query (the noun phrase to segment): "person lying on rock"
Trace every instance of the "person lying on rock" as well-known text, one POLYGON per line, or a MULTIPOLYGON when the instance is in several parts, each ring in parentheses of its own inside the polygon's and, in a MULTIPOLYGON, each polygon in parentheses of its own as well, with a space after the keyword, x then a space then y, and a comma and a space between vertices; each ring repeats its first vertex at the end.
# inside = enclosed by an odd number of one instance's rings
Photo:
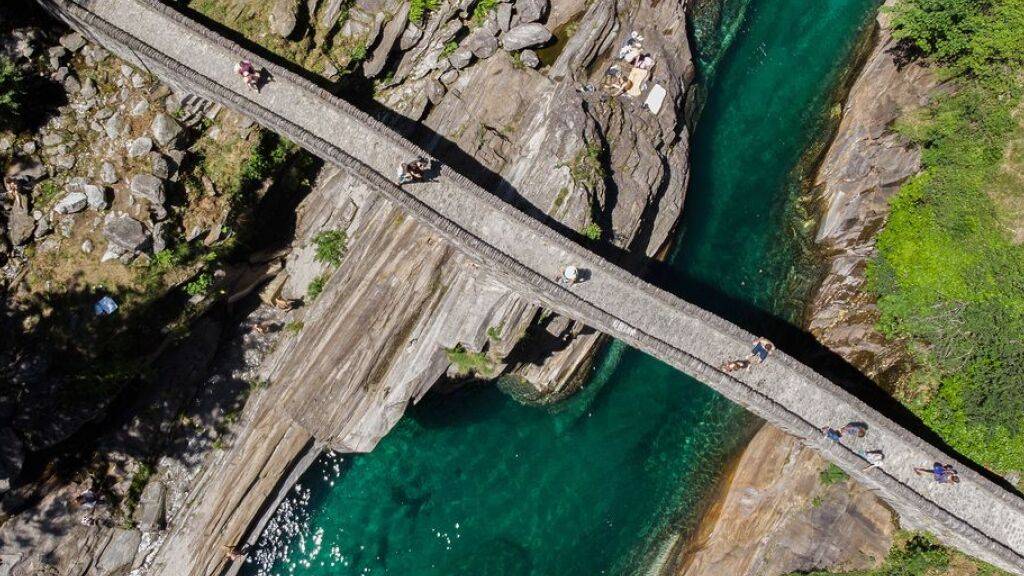
POLYGON ((751 364, 749 360, 744 359, 740 359, 727 362, 721 365, 720 369, 725 373, 729 373, 739 371, 744 371, 748 370, 751 364))

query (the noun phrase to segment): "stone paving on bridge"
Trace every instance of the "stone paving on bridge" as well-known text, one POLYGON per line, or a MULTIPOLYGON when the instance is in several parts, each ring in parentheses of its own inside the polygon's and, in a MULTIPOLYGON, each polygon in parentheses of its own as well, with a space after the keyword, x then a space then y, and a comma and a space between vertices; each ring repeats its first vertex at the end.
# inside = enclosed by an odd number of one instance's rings
MULTIPOLYGON (((1024 501, 960 465, 960 485, 937 484, 930 477, 914 475, 913 468, 953 460, 784 354, 776 353, 766 364, 739 375, 723 375, 716 366, 749 353, 751 334, 653 287, 595 255, 445 168, 436 181, 405 186, 404 193, 392 185, 400 164, 421 153, 408 142, 351 108, 284 70, 270 65, 274 78, 260 93, 247 89, 232 68, 242 57, 257 59, 152 0, 84 0, 79 4, 141 44, 131 48, 155 74, 217 100, 280 132, 328 160, 353 170, 419 219, 540 302, 648 352, 694 376, 778 426, 801 437, 890 502, 906 518, 915 520, 948 542, 1024 575, 1024 501), (850 421, 866 421, 870 428, 864 447, 885 452, 883 468, 862 472, 865 463, 850 451, 824 440, 815 431, 822 426, 839 427, 850 421), (568 264, 591 272, 590 279, 567 290, 553 282, 568 264), (196 73, 190 77, 178 76, 164 58, 196 73)), ((110 46, 110 33, 91 24, 100 41, 123 55, 125 47, 110 46)), ((62 13, 75 7, 66 0, 39 0, 62 13)))

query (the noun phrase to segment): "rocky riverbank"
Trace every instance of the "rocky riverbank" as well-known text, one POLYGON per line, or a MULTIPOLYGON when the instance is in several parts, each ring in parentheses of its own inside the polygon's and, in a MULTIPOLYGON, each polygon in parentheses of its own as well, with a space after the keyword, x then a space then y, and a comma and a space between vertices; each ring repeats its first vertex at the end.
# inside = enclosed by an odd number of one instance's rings
MULTIPOLYGON (((820 201, 820 219, 814 242, 826 271, 808 306, 803 324, 822 342, 866 374, 883 384, 896 373, 902 360, 898 347, 887 341, 874 328, 878 313, 868 291, 864 289, 866 266, 874 251, 874 238, 888 214, 888 198, 919 168, 920 153, 893 131, 893 122, 909 111, 925 104, 940 88, 933 72, 917 63, 905 63, 887 29, 888 15, 881 11, 870 50, 845 101, 841 123, 817 171, 813 186, 820 201)), ((727 574, 767 576, 822 569, 853 570, 878 566, 891 547, 898 519, 882 501, 850 480, 830 481, 827 463, 795 439, 766 424, 738 459, 734 473, 723 481, 719 496, 705 517, 695 538, 663 573, 679 576, 727 574)))

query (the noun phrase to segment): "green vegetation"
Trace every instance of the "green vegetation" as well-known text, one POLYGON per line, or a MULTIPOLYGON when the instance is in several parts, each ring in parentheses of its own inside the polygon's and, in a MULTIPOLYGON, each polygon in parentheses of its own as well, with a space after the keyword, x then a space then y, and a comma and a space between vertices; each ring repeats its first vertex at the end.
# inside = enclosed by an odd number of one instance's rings
POLYGON ((287 334, 291 335, 295 335, 299 333, 302 329, 304 327, 304 323, 301 321, 292 321, 284 326, 284 330, 287 334))
POLYGON ((409 21, 415 24, 421 24, 429 11, 436 11, 440 6, 440 0, 411 0, 408 16, 409 21))
POLYGON ((203 272, 185 286, 185 292, 190 296, 204 296, 208 295, 213 285, 213 278, 211 274, 207 272, 203 272))
POLYGON ((503 324, 500 324, 496 326, 490 326, 487 330, 487 335, 489 339, 495 342, 502 342, 501 333, 503 329, 503 324))
POLYGON ((821 506, 823 503, 823 498, 820 496, 815 496, 812 500, 811 505, 813 508, 817 508, 821 506))
POLYGON ((439 58, 443 58, 448 56, 455 52, 458 47, 458 42, 454 40, 450 40, 444 44, 444 45, 439 58))
POLYGON ((849 477, 843 470, 833 463, 829 463, 827 467, 819 473, 819 481, 824 486, 829 486, 843 482, 849 477))
POLYGON ((8 125, 14 122, 20 115, 22 103, 25 97, 24 76, 18 67, 12 62, 6 58, 0 58, 0 121, 8 125))
POLYGON ((899 532, 894 539, 893 545, 881 566, 875 569, 839 572, 821 571, 794 573, 788 576, 867 576, 951 576, 963 574, 971 574, 975 576, 1001 576, 1005 572, 938 545, 930 535, 923 533, 899 532))
POLYGON ((478 0, 472 12, 472 23, 476 26, 481 26, 487 17, 498 5, 498 0, 478 0))
POLYGON ((584 148, 578 151, 573 161, 569 164, 570 176, 575 184, 592 190, 605 179, 606 173, 601 160, 602 147, 597 144, 588 142, 584 148))
POLYGON ((124 526, 134 526, 132 517, 144 490, 156 470, 150 465, 144 462, 140 462, 139 467, 133 476, 121 508, 124 526))
POLYGON ((322 292, 325 285, 329 277, 327 274, 320 274, 313 279, 307 286, 307 297, 310 302, 314 301, 322 292))
POLYGON ((347 250, 347 235, 345 231, 339 230, 320 231, 314 238, 315 250, 314 260, 318 262, 325 263, 335 266, 339 265, 347 250))
POLYGON ((262 378, 257 378, 249 381, 249 392, 250 394, 260 390, 264 390, 270 387, 271 383, 269 380, 262 378))
POLYGON ((904 185, 891 202, 892 214, 878 241, 878 255, 869 268, 869 285, 878 295, 881 331, 889 337, 906 339, 918 368, 897 395, 955 449, 997 471, 1024 470, 1024 340, 1024 251, 1008 231, 1024 229, 1024 179, 1015 167, 1024 163, 1020 146, 1009 145, 1024 136, 1016 111, 1021 101, 1024 55, 1024 3, 1020 0, 904 0, 893 11, 893 33, 908 52, 921 54, 941 66, 941 73, 956 89, 927 108, 901 120, 897 128, 921 147, 923 171, 904 185))
POLYGON ((57 198, 61 191, 60 186, 53 180, 47 179, 37 185, 34 189, 38 191, 34 200, 37 205, 42 206, 47 206, 57 198))
POLYGON ((588 239, 593 241, 600 240, 603 234, 601 227, 595 222, 591 221, 582 229, 581 233, 588 239))
POLYGON ((456 369, 459 374, 466 375, 474 375, 485 378, 492 376, 496 368, 494 363, 485 352, 475 352, 469 351, 460 344, 452 348, 445 350, 449 361, 456 369))

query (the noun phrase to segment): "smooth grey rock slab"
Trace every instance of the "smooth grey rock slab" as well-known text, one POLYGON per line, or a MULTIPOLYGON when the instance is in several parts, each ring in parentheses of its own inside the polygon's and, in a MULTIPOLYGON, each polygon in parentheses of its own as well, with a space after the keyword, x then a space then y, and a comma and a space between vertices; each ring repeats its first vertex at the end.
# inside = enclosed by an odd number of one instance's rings
POLYGON ((502 47, 509 51, 518 50, 545 43, 552 38, 552 34, 543 25, 535 23, 528 23, 514 27, 502 36, 502 47))

